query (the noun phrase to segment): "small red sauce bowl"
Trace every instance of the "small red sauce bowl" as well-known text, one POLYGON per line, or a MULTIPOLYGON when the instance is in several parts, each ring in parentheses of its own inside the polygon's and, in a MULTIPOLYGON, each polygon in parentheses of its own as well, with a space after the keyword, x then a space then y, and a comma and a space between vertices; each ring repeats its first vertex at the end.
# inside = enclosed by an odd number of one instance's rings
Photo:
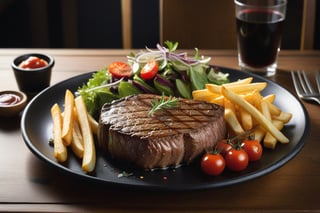
POLYGON ((13 117, 19 115, 19 113, 23 110, 27 103, 27 96, 25 93, 18 91, 6 90, 8 91, 0 91, 0 117, 13 117), (6 98, 4 97, 8 95, 13 95, 11 96, 18 98, 14 101, 6 98))
POLYGON ((52 69, 55 63, 54 58, 48 55, 43 54, 39 53, 29 53, 27 54, 21 55, 15 58, 12 63, 11 66, 14 72, 15 77, 20 91, 22 91, 28 95, 29 96, 33 96, 49 86, 50 86, 51 77, 52 69), (41 67, 37 68, 27 69, 22 68, 19 66, 22 62, 27 60, 30 57, 37 57, 46 61, 48 65, 41 67))

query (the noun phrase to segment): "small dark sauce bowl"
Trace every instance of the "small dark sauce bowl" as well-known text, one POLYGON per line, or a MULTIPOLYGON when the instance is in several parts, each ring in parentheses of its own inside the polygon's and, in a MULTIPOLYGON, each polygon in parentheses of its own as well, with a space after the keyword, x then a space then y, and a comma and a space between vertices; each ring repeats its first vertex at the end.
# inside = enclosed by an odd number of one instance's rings
POLYGON ((0 117, 11 117, 18 116, 20 113, 25 107, 27 103, 27 96, 23 92, 11 90, 6 90, 8 91, 0 91, 0 96, 6 94, 12 94, 17 96, 18 98, 19 96, 19 101, 13 104, 3 105, 0 104, 0 117))

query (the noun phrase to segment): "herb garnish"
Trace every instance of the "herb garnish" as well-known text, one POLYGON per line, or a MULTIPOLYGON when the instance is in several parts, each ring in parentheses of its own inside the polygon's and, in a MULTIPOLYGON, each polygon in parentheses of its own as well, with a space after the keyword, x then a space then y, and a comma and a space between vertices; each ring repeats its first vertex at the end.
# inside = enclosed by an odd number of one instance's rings
POLYGON ((148 116, 150 116, 155 112, 162 109, 166 109, 176 107, 177 103, 178 103, 178 99, 175 97, 170 96, 166 98, 164 94, 163 93, 160 99, 157 97, 152 101, 151 102, 151 108, 148 114, 148 116))

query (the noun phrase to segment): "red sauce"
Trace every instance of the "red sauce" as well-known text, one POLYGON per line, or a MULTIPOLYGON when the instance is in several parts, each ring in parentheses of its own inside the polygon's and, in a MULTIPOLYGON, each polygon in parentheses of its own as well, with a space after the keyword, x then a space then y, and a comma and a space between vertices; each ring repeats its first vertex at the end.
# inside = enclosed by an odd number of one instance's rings
POLYGON ((20 63, 19 67, 25 69, 34 69, 44 67, 48 65, 48 63, 46 61, 35 56, 30 56, 30 57, 21 63, 20 63))
POLYGON ((7 106, 14 105, 20 102, 21 101, 21 97, 15 94, 11 93, 6 93, 8 94, 1 94, 0 97, 0 106, 7 106))

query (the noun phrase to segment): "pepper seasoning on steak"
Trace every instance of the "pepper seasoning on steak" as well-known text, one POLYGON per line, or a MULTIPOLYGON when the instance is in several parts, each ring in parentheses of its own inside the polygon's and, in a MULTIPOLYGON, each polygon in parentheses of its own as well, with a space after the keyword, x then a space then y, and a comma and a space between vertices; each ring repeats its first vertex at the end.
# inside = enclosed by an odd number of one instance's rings
POLYGON ((141 94, 131 96, 108 103, 102 107, 99 122, 98 139, 98 143, 100 147, 114 158, 123 161, 128 161, 144 169, 164 168, 177 166, 182 163, 189 163, 206 150, 214 146, 220 140, 226 137, 226 126, 224 118, 224 109, 222 106, 206 102, 180 98, 176 107, 157 111, 151 116, 147 115, 151 107, 151 102, 156 98, 161 96, 149 94, 141 94))

